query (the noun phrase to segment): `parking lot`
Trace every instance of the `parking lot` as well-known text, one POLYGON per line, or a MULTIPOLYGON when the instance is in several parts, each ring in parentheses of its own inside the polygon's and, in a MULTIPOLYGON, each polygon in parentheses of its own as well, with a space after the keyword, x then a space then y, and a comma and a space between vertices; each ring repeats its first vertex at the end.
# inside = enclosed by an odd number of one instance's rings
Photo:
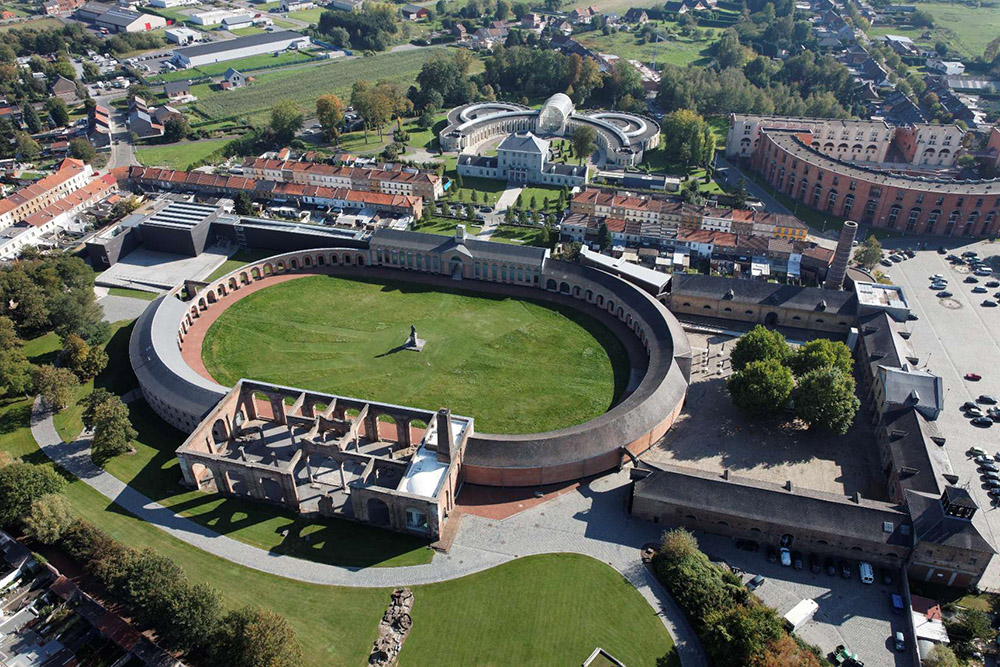
MULTIPOLYGON (((915 257, 886 269, 895 283, 903 287, 911 310, 920 319, 907 324, 911 334, 909 341, 920 363, 943 378, 946 392, 945 408, 935 423, 946 441, 944 446, 961 486, 967 486, 981 508, 974 520, 980 531, 996 546, 1000 535, 1000 510, 992 503, 973 461, 966 453, 971 446, 978 446, 993 454, 1000 451, 1000 423, 984 429, 973 426, 960 408, 964 402, 973 401, 982 394, 1000 395, 1000 308, 983 307, 980 303, 998 290, 992 287, 986 294, 973 294, 972 290, 976 285, 962 282, 969 273, 968 267, 956 268, 935 250, 917 251, 915 257), (942 300, 931 288, 929 277, 938 272, 948 279, 948 290, 953 296, 942 300), (983 377, 979 382, 964 380, 966 373, 977 373, 983 377)), ((955 255, 971 249, 984 258, 994 257, 994 262, 1000 262, 1000 245, 981 242, 953 249, 955 255)), ((1000 565, 995 557, 980 586, 992 590, 1000 590, 1000 565)), ((984 285, 991 278, 981 277, 979 285, 984 285)))
POLYGON ((904 616, 893 613, 890 595, 899 592, 900 573, 893 573, 893 584, 885 586, 876 570, 876 583, 867 586, 860 581, 857 562, 852 562, 852 578, 848 580, 823 573, 811 574, 807 561, 802 571, 768 562, 764 546, 757 553, 736 549, 734 541, 720 536, 696 533, 700 546, 711 558, 742 569, 744 582, 759 573, 766 580, 754 593, 782 616, 803 599, 813 599, 820 607, 813 619, 796 633, 807 642, 816 645, 827 654, 842 644, 858 654, 867 667, 912 667, 909 651, 901 653, 894 650, 892 638, 896 631, 906 631, 904 616))

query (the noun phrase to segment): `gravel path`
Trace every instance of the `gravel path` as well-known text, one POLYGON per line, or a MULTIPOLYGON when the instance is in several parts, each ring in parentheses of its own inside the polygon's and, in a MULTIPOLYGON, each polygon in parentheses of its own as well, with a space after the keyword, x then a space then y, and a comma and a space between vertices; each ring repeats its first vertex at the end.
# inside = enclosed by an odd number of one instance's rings
POLYGON ((660 530, 656 525, 630 519, 627 514, 628 476, 626 471, 594 479, 573 491, 501 521, 465 514, 450 554, 435 554, 430 564, 391 568, 349 568, 307 561, 267 551, 218 534, 154 502, 92 463, 90 456, 90 439, 85 435, 73 443, 63 443, 55 430, 51 412, 37 398, 32 408, 31 427, 33 437, 47 456, 122 508, 184 542, 237 564, 288 578, 316 584, 355 587, 390 587, 418 585, 448 580, 488 569, 522 556, 549 553, 583 553, 608 564, 624 575, 655 609, 674 640, 684 667, 702 667, 707 664, 697 638, 678 607, 640 561, 638 551, 644 543, 658 541, 660 530))

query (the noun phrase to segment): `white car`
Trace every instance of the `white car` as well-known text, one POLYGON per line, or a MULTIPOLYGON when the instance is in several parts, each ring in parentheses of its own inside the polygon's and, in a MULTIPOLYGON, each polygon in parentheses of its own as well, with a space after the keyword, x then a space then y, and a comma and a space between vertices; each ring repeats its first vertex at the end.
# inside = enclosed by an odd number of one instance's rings
POLYGON ((779 549, 780 557, 780 562, 782 566, 791 566, 791 558, 790 551, 787 547, 783 547, 779 549))
POLYGON ((942 274, 938 273, 931 275, 930 279, 935 282, 945 282, 948 280, 942 274))

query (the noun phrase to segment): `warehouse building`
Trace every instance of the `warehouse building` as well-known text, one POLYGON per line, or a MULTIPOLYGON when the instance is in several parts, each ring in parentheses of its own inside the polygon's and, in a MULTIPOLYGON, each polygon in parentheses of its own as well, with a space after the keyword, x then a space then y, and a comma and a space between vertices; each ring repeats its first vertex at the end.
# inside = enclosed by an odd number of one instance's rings
POLYGON ((166 20, 159 16, 134 11, 124 8, 114 7, 98 17, 94 22, 97 27, 104 28, 115 33, 127 32, 131 33, 155 30, 166 27, 166 20))
POLYGON ((293 31, 282 31, 270 33, 264 33, 228 40, 174 49, 173 60, 179 67, 194 67, 264 54, 284 51, 288 49, 300 49, 308 47, 310 43, 309 37, 293 31))

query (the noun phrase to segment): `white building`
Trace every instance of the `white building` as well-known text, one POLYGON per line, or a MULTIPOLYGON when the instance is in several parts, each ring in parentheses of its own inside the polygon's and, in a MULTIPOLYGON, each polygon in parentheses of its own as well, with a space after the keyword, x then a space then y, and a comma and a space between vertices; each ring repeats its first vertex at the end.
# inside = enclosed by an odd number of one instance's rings
POLYGON ((210 10, 191 14, 190 19, 193 24, 204 26, 209 26, 222 24, 225 19, 244 15, 253 17, 251 13, 241 10, 236 11, 219 9, 217 10, 210 10))
POLYGON ((95 25, 105 28, 113 32, 125 32, 130 33, 148 31, 159 29, 166 27, 166 19, 159 16, 138 12, 122 8, 116 7, 109 10, 96 19, 95 25))
POLYGON ((168 42, 183 46, 200 40, 200 32, 184 27, 179 27, 166 30, 164 36, 168 42))
POLYGON ((468 176, 506 180, 513 183, 535 183, 571 187, 586 185, 588 178, 588 165, 559 164, 550 162, 550 142, 540 138, 529 131, 511 134, 498 145, 496 157, 465 154, 458 156, 457 171, 464 176, 468 176))
POLYGON ((281 31, 259 34, 228 40, 196 45, 177 49, 173 53, 173 60, 178 66, 188 68, 264 54, 281 52, 290 49, 300 49, 308 47, 311 43, 309 37, 293 31, 281 31))
POLYGON ((171 8, 181 6, 197 5, 200 4, 197 0, 150 0, 149 6, 157 8, 171 8))

